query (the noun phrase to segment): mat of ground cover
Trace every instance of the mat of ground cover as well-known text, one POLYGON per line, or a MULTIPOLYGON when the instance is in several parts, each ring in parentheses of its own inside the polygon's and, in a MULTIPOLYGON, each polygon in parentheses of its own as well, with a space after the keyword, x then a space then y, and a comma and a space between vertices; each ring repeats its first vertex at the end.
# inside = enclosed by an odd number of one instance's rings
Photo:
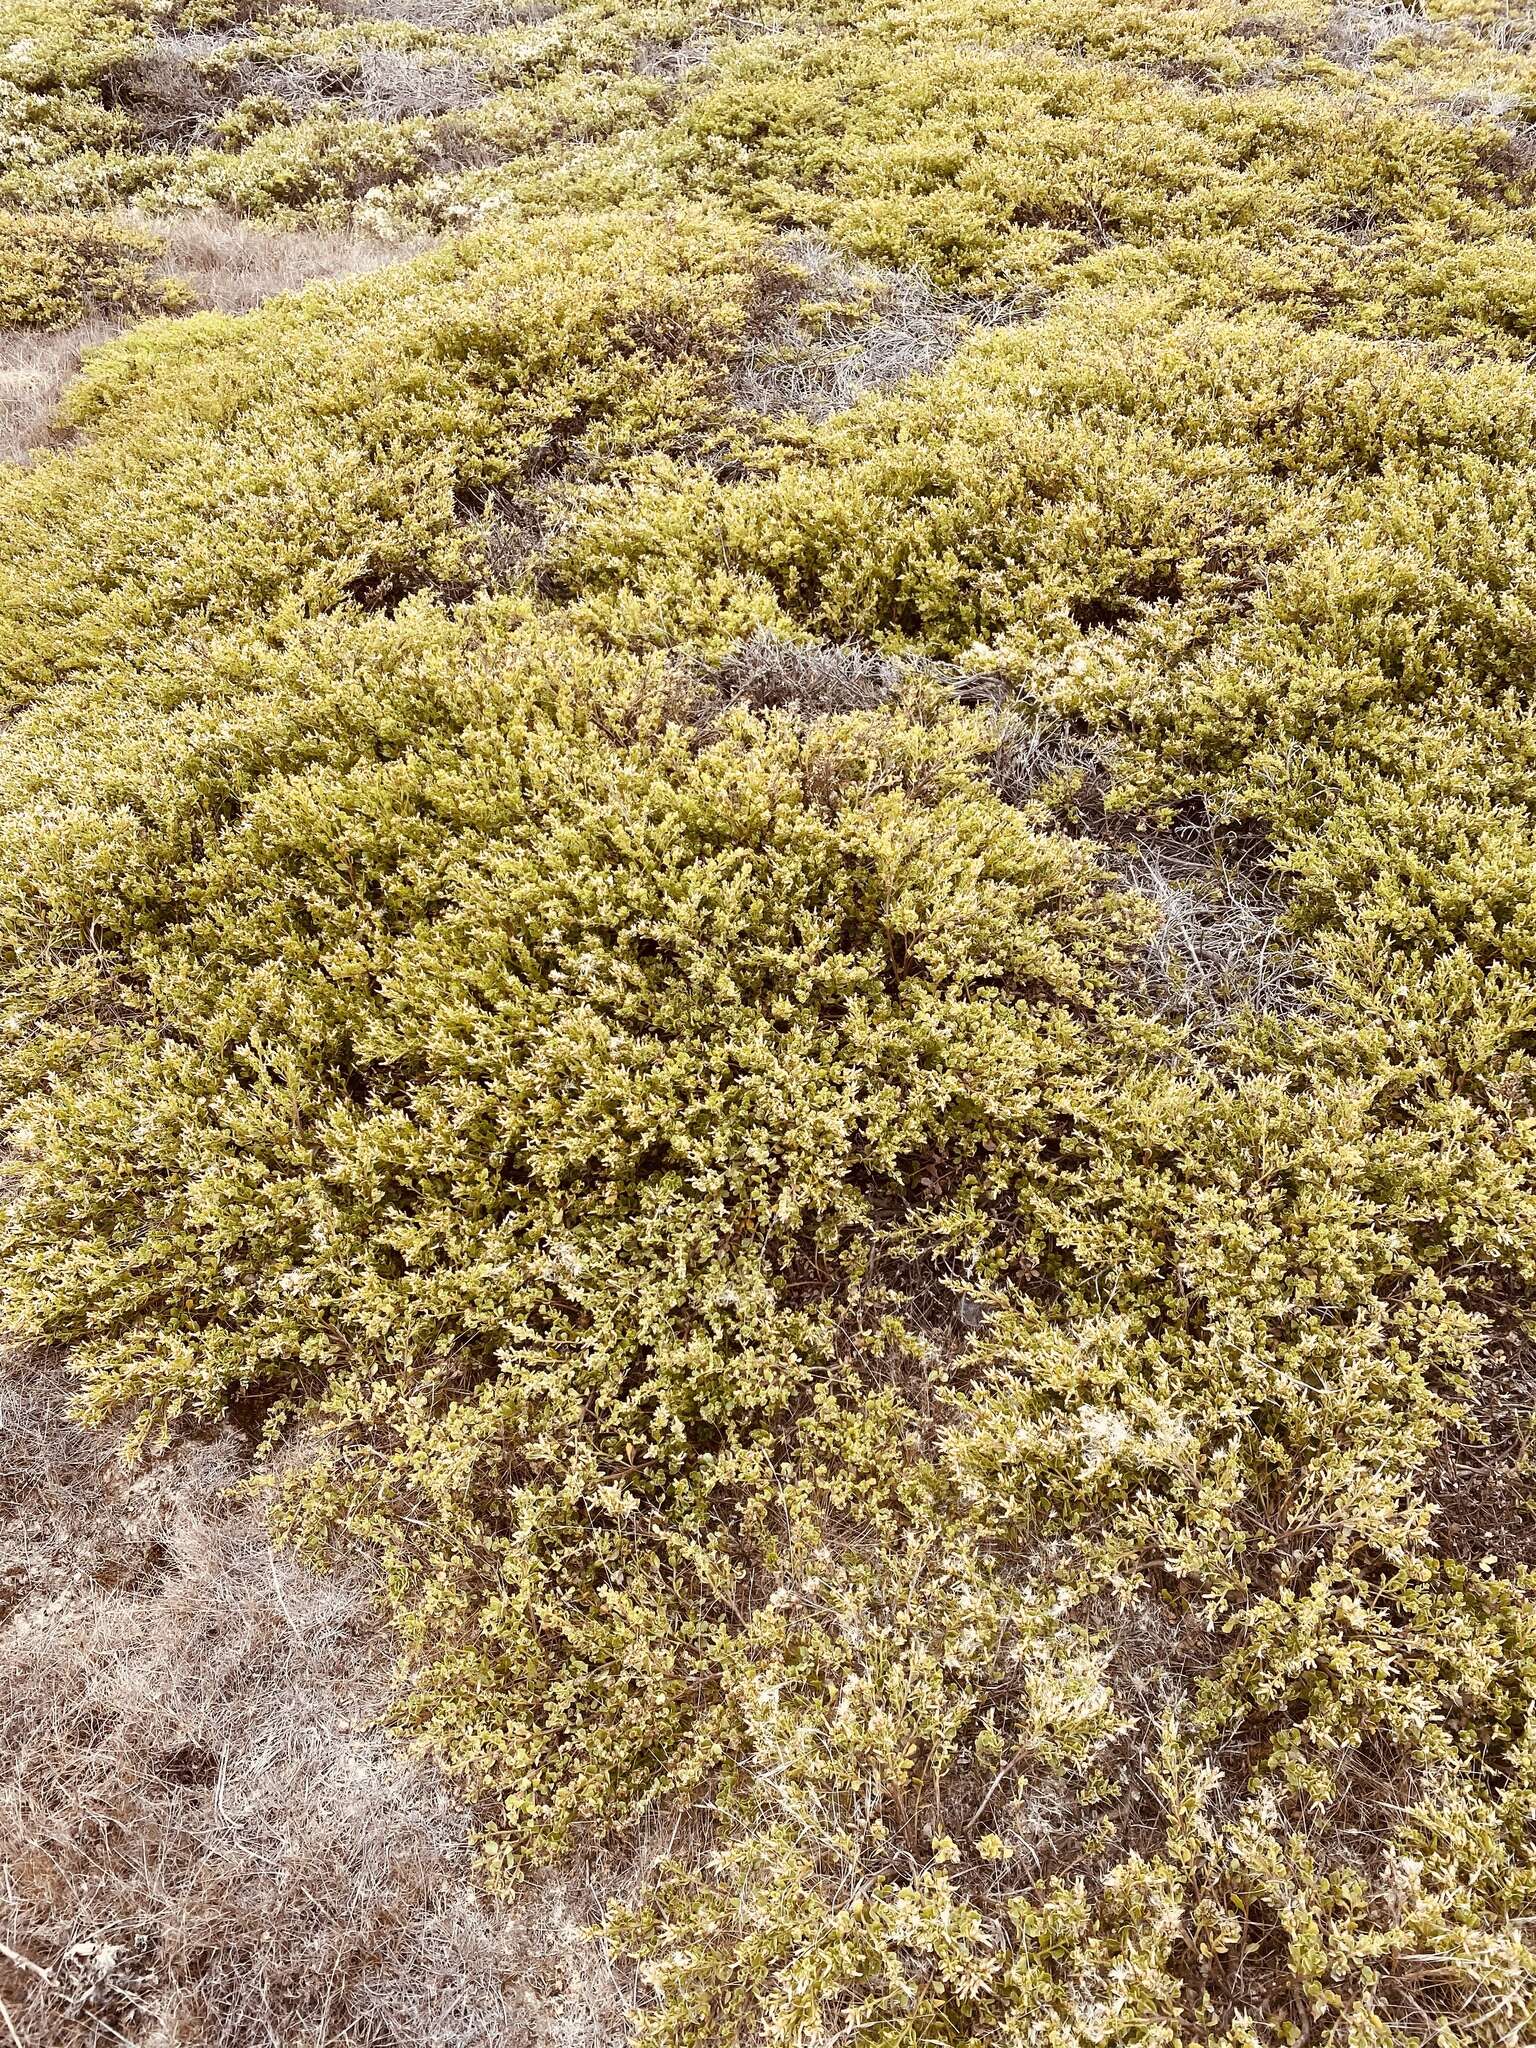
MULTIPOLYGON (((709 7, 10 5, 0 23, 0 236, 9 467, 0 473, 0 676, 12 714, 0 776, 9 1326, 65 1359, 81 1420, 177 1445, 234 1423, 280 1540, 375 1601, 402 1657, 388 1717, 472 1816, 486 1900, 527 1898, 579 1865, 616 1873, 602 1938, 636 2040, 655 2044, 1504 2043, 1528 2038, 1533 1995, 1531 1475, 1536 845, 1530 676, 1536 639, 1535 28, 1522 10, 1043 4, 709 7)), ((52 1892, 13 1966, 71 1988, 96 1929, 52 1892)), ((81 1999, 68 2021, 146 2039, 173 2008, 81 1999)), ((241 2006, 249 2039, 283 2038, 276 1990, 241 2006)), ((394 2039, 360 1989, 337 2038, 394 2039)))

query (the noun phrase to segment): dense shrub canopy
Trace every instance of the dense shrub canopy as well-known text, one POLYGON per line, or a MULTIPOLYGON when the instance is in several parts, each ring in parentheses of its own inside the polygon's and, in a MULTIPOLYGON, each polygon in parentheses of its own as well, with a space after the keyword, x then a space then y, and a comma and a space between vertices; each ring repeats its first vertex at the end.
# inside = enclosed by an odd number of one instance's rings
POLYGON ((0 477, 0 672, 11 717, 0 783, 9 1318, 70 1351, 85 1413, 174 1428, 231 1409, 289 1446, 274 1502, 294 1539, 373 1558, 406 1660, 399 1719, 479 1803, 495 1876, 673 1810, 675 1854, 609 1929, 643 1973, 642 2038, 660 2048, 1439 2041, 1524 2040, 1536 1981, 1536 1521, 1526 1503, 1536 1269, 1536 458, 1532 24, 1511 11, 1125 6, 1078 0, 650 9, 5 6, 0 40, 2 319, 14 327, 178 306, 153 221, 178 209, 445 238, 383 270, 228 316, 152 317, 88 360, 50 451, 0 477), (754 411, 764 365, 833 359, 849 403, 754 411))

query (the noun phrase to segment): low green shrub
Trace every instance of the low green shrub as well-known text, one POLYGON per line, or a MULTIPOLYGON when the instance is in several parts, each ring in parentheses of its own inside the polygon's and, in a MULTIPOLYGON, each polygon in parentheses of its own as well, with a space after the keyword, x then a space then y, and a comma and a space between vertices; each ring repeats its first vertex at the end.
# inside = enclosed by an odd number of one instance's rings
POLYGON ((178 309, 183 296, 176 285, 162 274, 158 262, 161 246, 153 235, 89 217, 74 223, 0 212, 0 328, 68 329, 99 313, 137 315, 178 309))
MULTIPOLYGON (((458 161, 432 121, 238 115, 216 146, 138 151, 104 80, 147 23, 84 13, 74 55, 43 24, 5 45, 9 207, 116 198, 475 229, 386 270, 227 317, 147 322, 92 358, 65 409, 72 438, 0 483, 0 667, 12 716, 0 778, 0 972, 9 1154, 4 1304, 13 1325, 70 1349, 86 1412, 168 1429, 234 1407, 262 1420, 287 1533, 372 1558, 407 1661, 399 1722, 479 1803, 493 1877, 670 1812, 675 1853, 608 1927, 641 1979, 640 2038, 663 2048, 1339 2044, 1518 2041, 1536 1972, 1531 1308, 1536 1280, 1536 913, 1530 684, 1536 544, 1529 186, 1513 111, 1532 64, 1522 37, 1447 4, 1415 26, 1342 11, 898 0, 738 17, 592 6, 479 32, 200 12, 277 62, 377 47, 467 53, 494 88, 458 161), (894 302, 947 324, 927 373, 813 419, 749 404, 805 235, 901 272, 837 310, 849 346, 894 302)), ((50 307, 85 289, 62 255, 50 307)))

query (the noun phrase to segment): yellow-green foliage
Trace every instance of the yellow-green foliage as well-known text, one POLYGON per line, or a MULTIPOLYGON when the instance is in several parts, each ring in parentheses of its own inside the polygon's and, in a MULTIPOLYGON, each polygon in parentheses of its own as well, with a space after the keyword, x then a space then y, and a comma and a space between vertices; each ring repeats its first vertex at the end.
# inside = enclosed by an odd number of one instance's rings
MULTIPOLYGON (((1493 14, 926 0, 721 17, 680 4, 434 28, 322 13, 83 15, 68 62, 40 19, 7 45, 8 199, 33 247, 117 250, 112 216, 50 217, 69 196, 467 231, 385 271, 227 317, 150 320, 93 357, 65 407, 75 437, 1 483, 0 951, 11 1180, 5 1313, 71 1350, 86 1410, 170 1427, 241 1403, 290 1447, 275 1503, 294 1538, 372 1557, 408 1660, 400 1722, 481 1801, 496 1876, 671 1808, 675 1853, 609 1925, 645 1986, 639 2034, 655 2048, 1498 2044, 1529 2039, 1536 1992, 1536 1518, 1526 1500, 1536 1248, 1536 402, 1530 19, 1493 14), (336 66, 334 109, 245 94, 206 135, 135 148, 131 65, 156 36, 234 27, 200 67, 336 66), (751 414, 742 364, 781 340, 796 263, 810 295, 887 370, 831 418, 751 414), (361 117, 344 97, 368 49, 473 63, 490 96, 452 112, 361 117), (957 345, 901 380, 902 318, 957 345), (900 272, 881 292, 785 229, 900 272)), ((98 293, 60 256, 49 319, 98 293)))
POLYGON ((163 246, 153 237, 89 215, 77 221, 0 213, 0 328, 68 329, 95 312, 138 314, 173 309, 181 299, 177 287, 162 275, 156 260, 163 246))
POLYGON ((72 195, 71 165, 75 159, 94 157, 133 135, 132 125, 111 107, 108 82, 114 65, 127 59, 144 32, 132 7, 111 5, 111 0, 5 0, 0 7, 0 193, 7 201, 29 189, 66 205, 72 195))
POLYGON ((516 490, 530 472, 552 478, 568 465, 598 471, 637 450, 722 437, 717 360, 741 326, 747 244, 724 224, 695 218, 642 234, 613 221, 570 223, 517 241, 471 237, 356 285, 321 287, 274 304, 258 322, 211 314, 143 327, 94 361, 71 399, 68 420, 90 432, 70 458, 0 485, 17 561, 0 599, 0 680, 15 702, 69 674, 165 651, 165 639, 247 621, 262 640, 348 599, 390 606, 414 589, 461 586, 474 561, 474 530, 455 514, 493 489, 516 490))

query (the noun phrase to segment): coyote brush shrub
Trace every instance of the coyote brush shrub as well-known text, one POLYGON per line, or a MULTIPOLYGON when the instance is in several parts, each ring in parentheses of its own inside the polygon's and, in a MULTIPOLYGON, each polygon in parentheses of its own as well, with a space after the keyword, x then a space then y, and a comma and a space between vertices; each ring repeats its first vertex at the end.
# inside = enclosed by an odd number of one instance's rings
POLYGON ((149 319, 89 359, 46 456, 0 480, 0 669, 11 719, 0 780, 7 1315, 70 1353, 83 1413, 171 1431, 234 1408, 285 1446, 272 1504, 293 1541, 372 1560, 405 1656, 397 1720, 477 1800, 492 1881, 649 1817, 677 1852, 608 1928, 643 1984, 638 2036, 658 2048, 1482 2044, 1526 2039, 1536 1978, 1535 1514, 1536 892, 1531 705, 1536 575, 1529 25, 1438 2, 1411 35, 1330 13, 1011 0, 782 5, 753 20, 595 0, 537 20, 317 9, 80 10, 74 41, 13 6, 0 45, 8 230, 49 255, 20 317, 65 321, 130 270, 118 204, 457 236, 238 318, 149 319), (338 81, 323 105, 252 96, 173 148, 145 130, 127 85, 150 40, 187 31, 230 38, 203 72, 338 81), (485 83, 474 109, 363 120, 345 94, 371 51, 414 53, 485 83), (942 308, 943 342, 820 403, 816 350, 880 356, 880 318, 942 308), (1175 982, 1185 897, 1223 906, 1175 982), (1246 955, 1284 960, 1283 1003, 1246 955))
POLYGON ((137 330, 116 351, 94 357, 66 412, 85 440, 34 476, 0 480, 17 561, 0 598, 0 673, 15 702, 66 673, 84 676, 144 645, 223 624, 293 620, 347 603, 389 608, 414 589, 463 586, 470 539, 457 511, 492 487, 514 493, 569 466, 597 468, 629 451, 724 431, 714 363, 741 324, 746 252, 741 236, 701 220, 648 242, 613 220, 571 225, 507 245, 474 238, 344 289, 320 286, 266 308, 255 325, 212 314, 137 330))
MULTIPOLYGON (((461 1764, 468 1701, 492 1700, 495 1725, 470 1738, 519 1819, 613 1813, 654 1794, 656 1773, 688 1782, 711 1757, 713 1637, 730 1631, 732 1555, 718 1518, 769 1518, 806 1414, 825 1432, 868 1375, 841 1333, 891 1293, 870 1246, 879 1219, 913 1258, 979 1250, 989 1207, 1006 1200, 1021 1242, 1049 1232, 1028 1197, 1035 1162, 1083 1143, 1108 1024, 1093 1025, 1139 922, 1079 843, 1040 833, 986 791, 974 726, 848 717, 806 734, 744 718, 702 752, 657 719, 643 669, 485 623, 479 652, 427 610, 408 606, 396 622, 315 637, 289 666, 292 696, 196 717, 158 767, 155 811, 128 831, 181 839, 191 895, 155 905, 152 874, 124 945, 152 1033, 114 1028, 69 1082, 59 1073, 21 1141, 52 1156, 75 1239, 67 1311, 51 1245, 64 1218, 45 1195, 17 1209, 17 1299, 39 1287, 94 1353, 97 1406, 140 1394, 161 1412, 213 1408, 237 1392, 291 1384, 298 1359, 327 1417, 366 1424, 370 1477, 344 1458, 317 1481, 317 1495, 389 1537, 389 1503, 417 1502, 411 1553, 396 1562, 419 1616, 451 1641, 426 1695, 461 1764), (500 1559, 490 1586, 465 1581, 474 1554, 500 1559), (457 1448, 443 1459, 431 1418, 446 1408, 457 1448), (624 1649, 640 1616, 650 1648, 633 1668, 624 1649)), ((29 820, 48 924, 67 949, 105 851, 97 830, 29 820)))
POLYGON ((159 243, 153 236, 92 219, 70 222, 0 213, 0 328, 28 327, 63 330, 77 325, 91 315, 106 313, 140 314, 174 309, 183 297, 175 285, 158 274, 159 243))

